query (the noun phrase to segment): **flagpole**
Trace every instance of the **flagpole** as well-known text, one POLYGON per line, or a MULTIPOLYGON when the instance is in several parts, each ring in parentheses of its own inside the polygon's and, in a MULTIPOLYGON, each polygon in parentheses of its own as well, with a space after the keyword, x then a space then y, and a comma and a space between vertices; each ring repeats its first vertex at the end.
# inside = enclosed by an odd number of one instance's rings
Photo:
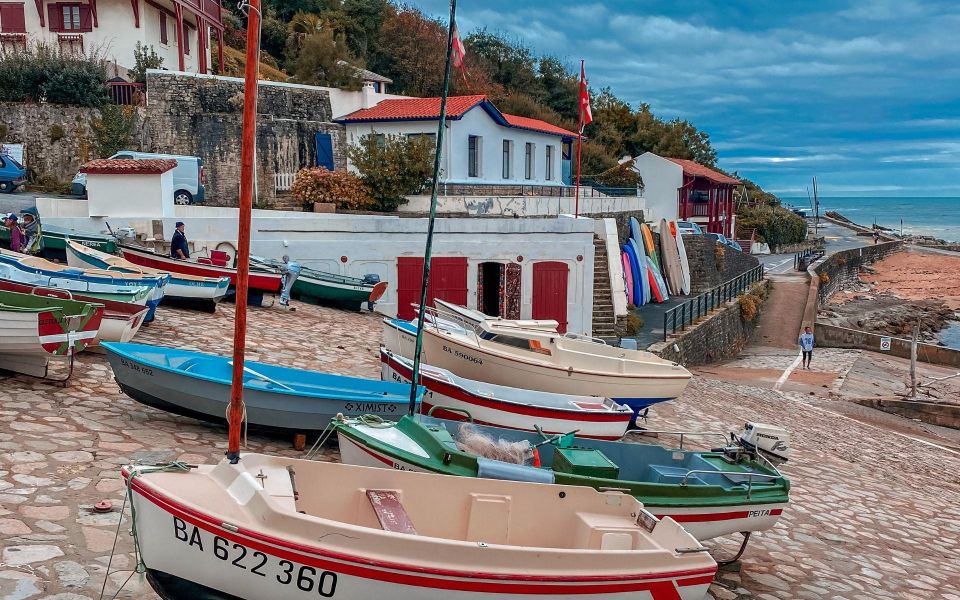
MULTIPOLYGON (((577 166, 575 190, 575 217, 579 217, 580 180, 581 178, 581 152, 583 132, 583 109, 582 100, 578 99, 579 113, 578 129, 577 148, 577 166)), ((581 87, 583 83, 584 60, 581 60, 581 87)))
POLYGON ((446 110, 455 24, 456 0, 450 0, 450 19, 448 31, 447 50, 442 90, 436 148, 434 160, 430 210, 424 258, 420 301, 418 309, 417 332, 413 360, 409 406, 408 412, 411 417, 416 411, 423 335, 423 331, 432 253, 432 245, 437 208, 438 188, 438 183, 441 161, 441 153, 444 136, 446 117, 446 110))

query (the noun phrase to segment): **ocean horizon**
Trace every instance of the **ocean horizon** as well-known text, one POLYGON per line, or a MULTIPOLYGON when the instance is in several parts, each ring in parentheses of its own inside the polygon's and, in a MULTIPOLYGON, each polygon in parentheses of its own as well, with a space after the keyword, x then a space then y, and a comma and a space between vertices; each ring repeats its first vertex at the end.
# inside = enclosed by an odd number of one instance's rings
MULTIPOLYGON (((898 234, 902 229, 903 235, 927 235, 953 242, 960 242, 960 197, 924 197, 920 196, 906 197, 838 197, 820 197, 820 212, 835 211, 856 223, 867 226, 874 224, 889 228, 898 234)), ((799 208, 811 208, 810 200, 806 197, 782 197, 783 204, 799 208)))

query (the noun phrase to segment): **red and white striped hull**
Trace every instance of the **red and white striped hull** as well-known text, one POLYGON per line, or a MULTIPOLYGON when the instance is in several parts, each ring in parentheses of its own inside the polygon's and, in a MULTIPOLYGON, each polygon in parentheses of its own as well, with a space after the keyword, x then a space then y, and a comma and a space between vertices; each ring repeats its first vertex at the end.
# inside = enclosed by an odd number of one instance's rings
MULTIPOLYGON (((626 409, 620 411, 612 410, 604 406, 602 398, 591 398, 593 409, 577 410, 525 404, 506 401, 493 397, 481 396, 431 373, 429 368, 421 369, 421 383, 426 389, 423 399, 421 412, 426 413, 432 409, 434 417, 455 420, 467 420, 466 411, 475 423, 525 431, 535 431, 535 426, 539 426, 547 434, 563 434, 577 429, 579 437, 610 440, 622 438, 633 416, 633 411, 626 409), (456 410, 444 410, 444 406, 456 410)), ((412 376, 412 369, 381 348, 381 380, 409 383, 412 376)))
MULTIPOLYGON (((145 481, 148 477, 140 476, 132 484, 132 496, 137 518, 134 524, 150 582, 163 598, 185 600, 201 597, 209 599, 294 600, 319 597, 346 600, 475 600, 479 598, 503 600, 557 599, 632 600, 702 600, 716 572, 716 565, 677 554, 675 569, 643 573, 642 563, 623 571, 597 568, 597 572, 559 572, 546 558, 525 570, 518 565, 506 571, 480 563, 470 569, 456 551, 443 553, 444 543, 439 543, 435 553, 421 554, 432 539, 414 535, 401 539, 382 531, 371 531, 372 535, 386 537, 384 546, 371 551, 360 530, 322 532, 317 539, 354 536, 354 544, 313 542, 309 545, 292 537, 270 535, 269 530, 254 530, 226 521, 224 515, 203 512, 145 481), (410 555, 393 553, 408 547, 410 555), (344 547, 362 551, 344 551, 344 547)), ((258 498, 251 498, 246 484, 229 486, 238 506, 219 507, 237 515, 259 511, 258 498)), ((324 529, 313 516, 291 515, 313 529, 324 529)), ((518 560, 530 560, 536 549, 519 549, 518 560)), ((502 550, 481 544, 481 552, 498 553, 502 550)), ((189 478, 191 474, 174 474, 179 478, 189 478)))
MULTIPOLYGON (((230 286, 236 286, 237 269, 197 263, 192 260, 178 260, 145 250, 124 246, 120 248, 124 259, 134 264, 166 272, 211 278, 230 277, 230 286)), ((281 283, 281 275, 277 273, 250 271, 249 276, 249 285, 251 289, 267 292, 279 292, 281 283)))

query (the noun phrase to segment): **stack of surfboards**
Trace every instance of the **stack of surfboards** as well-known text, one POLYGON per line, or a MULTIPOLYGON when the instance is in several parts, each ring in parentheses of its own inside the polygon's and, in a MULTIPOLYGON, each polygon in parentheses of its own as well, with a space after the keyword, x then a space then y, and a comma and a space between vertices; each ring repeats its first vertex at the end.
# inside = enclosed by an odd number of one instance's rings
POLYGON ((677 295, 688 294, 690 290, 690 272, 683 241, 673 221, 661 220, 659 229, 660 235, 659 252, 649 225, 640 223, 636 218, 631 218, 630 223, 631 236, 624 245, 621 257, 628 303, 639 306, 652 302, 663 302, 668 299, 670 294, 677 295))

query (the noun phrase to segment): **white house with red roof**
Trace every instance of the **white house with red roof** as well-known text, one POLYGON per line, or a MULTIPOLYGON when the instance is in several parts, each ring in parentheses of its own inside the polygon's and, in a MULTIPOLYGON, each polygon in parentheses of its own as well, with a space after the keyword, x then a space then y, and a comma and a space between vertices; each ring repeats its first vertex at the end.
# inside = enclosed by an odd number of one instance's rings
POLYGON ((634 167, 643 180, 646 209, 645 217, 649 222, 664 218, 691 221, 699 224, 708 232, 721 233, 728 237, 733 237, 735 226, 735 207, 733 199, 733 189, 740 184, 739 180, 688 159, 662 157, 650 152, 634 158, 634 167))
MULTIPOLYGON (((501 113, 485 95, 448 97, 447 108, 448 128, 445 133, 441 169, 441 182, 449 186, 519 186, 558 187, 570 184, 571 145, 577 137, 576 133, 541 120, 501 113)), ((369 135, 425 136, 435 140, 439 120, 440 98, 400 98, 384 100, 372 107, 355 111, 335 120, 346 126, 348 143, 358 143, 361 137, 369 135)))

